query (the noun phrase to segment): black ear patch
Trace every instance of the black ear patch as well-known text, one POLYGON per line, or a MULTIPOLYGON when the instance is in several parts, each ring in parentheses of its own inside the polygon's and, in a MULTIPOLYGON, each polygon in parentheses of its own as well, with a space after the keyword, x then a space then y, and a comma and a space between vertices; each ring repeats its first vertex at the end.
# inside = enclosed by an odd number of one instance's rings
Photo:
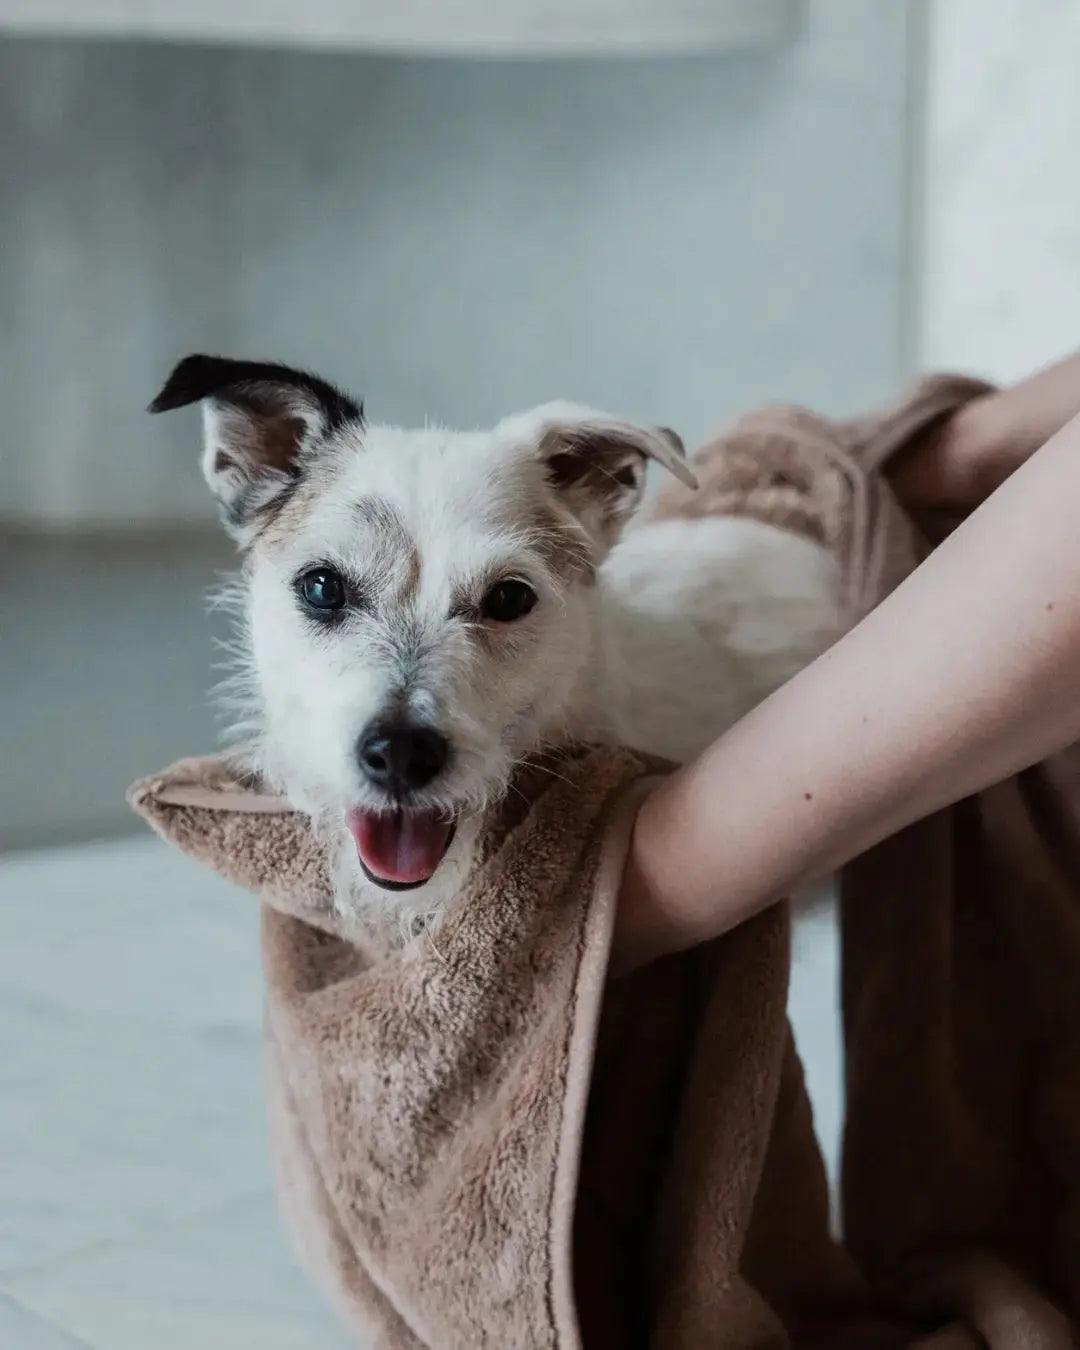
POLYGON ((245 547, 296 491, 310 464, 333 433, 340 430, 355 433, 363 424, 363 407, 322 378, 281 364, 233 360, 205 355, 191 355, 177 365, 148 410, 154 414, 197 403, 203 404, 203 437, 202 470, 228 529, 245 547))
POLYGON ((292 389, 303 395, 317 407, 325 420, 326 430, 333 430, 350 422, 362 422, 363 406, 328 382, 308 372, 275 363, 237 360, 194 353, 180 361, 172 371, 161 390, 150 404, 148 411, 155 414, 186 406, 210 398, 244 407, 257 406, 260 402, 260 392, 270 389, 292 389))
POLYGON ((645 477, 645 455, 630 440, 608 431, 565 427, 551 431, 542 439, 540 448, 549 482, 561 490, 579 494, 584 505, 605 524, 616 525, 629 515, 639 500, 645 477))

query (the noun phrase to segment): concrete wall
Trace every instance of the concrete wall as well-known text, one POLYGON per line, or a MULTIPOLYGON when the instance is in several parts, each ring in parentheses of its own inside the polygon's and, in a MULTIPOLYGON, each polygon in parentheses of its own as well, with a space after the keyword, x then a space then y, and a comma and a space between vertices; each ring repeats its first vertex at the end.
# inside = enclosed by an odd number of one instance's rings
POLYGON ((570 396, 678 427, 693 440, 731 412, 763 398, 799 398, 835 410, 887 395, 903 372, 908 7, 846 0, 809 0, 803 32, 775 50, 698 59, 490 63, 25 39, 0 41, 0 315, 0 517, 80 526, 193 522, 209 518, 195 466, 193 419, 148 420, 140 412, 173 359, 195 348, 309 363, 363 393, 374 418, 476 423, 545 397, 570 396))
POLYGON ((924 181, 922 211, 920 359, 924 364, 961 366, 1008 382, 1080 346, 1080 175, 1077 171, 1080 131, 1080 0, 932 0, 929 11, 924 181))

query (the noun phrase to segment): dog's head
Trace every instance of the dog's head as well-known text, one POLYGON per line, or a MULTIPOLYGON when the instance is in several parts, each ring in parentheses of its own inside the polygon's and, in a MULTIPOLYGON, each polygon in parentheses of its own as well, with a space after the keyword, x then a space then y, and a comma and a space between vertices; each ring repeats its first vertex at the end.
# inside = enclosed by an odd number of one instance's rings
MULTIPOLYGON (((516 763, 542 746, 570 738, 589 703, 598 637, 596 571, 641 497, 647 459, 657 460, 692 483, 676 438, 571 405, 551 404, 508 419, 490 431, 403 430, 366 423, 361 405, 314 376, 281 366, 194 356, 180 363, 150 408, 158 412, 201 401, 204 412, 203 472, 244 555, 245 643, 262 769, 324 828, 352 841, 347 851, 356 884, 408 891, 458 874, 480 810, 505 791, 516 763)), ((437 904, 444 887, 432 886, 421 897, 424 906, 437 904)))

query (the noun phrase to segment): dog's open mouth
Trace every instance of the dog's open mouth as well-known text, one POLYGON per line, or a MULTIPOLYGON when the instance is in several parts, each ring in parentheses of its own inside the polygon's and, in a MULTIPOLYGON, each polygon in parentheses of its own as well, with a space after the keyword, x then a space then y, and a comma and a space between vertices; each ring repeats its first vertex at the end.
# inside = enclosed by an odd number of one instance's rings
POLYGON ((396 890, 409 889, 423 885, 432 877, 448 851, 456 828, 456 821, 437 811, 413 811, 397 808, 391 811, 380 812, 357 809, 348 812, 346 823, 354 839, 360 864, 369 880, 386 889, 396 890))

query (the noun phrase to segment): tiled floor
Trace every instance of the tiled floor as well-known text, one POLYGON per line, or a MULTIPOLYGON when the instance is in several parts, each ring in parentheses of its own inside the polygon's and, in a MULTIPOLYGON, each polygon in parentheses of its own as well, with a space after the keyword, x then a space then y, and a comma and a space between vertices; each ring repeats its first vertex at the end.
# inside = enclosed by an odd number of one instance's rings
POLYGON ((338 1350, 351 1344, 297 1269, 281 1235, 270 1187, 263 1135, 258 1021, 261 1000, 254 901, 149 838, 0 858, 0 1307, 0 1346, 13 1350, 338 1350))

